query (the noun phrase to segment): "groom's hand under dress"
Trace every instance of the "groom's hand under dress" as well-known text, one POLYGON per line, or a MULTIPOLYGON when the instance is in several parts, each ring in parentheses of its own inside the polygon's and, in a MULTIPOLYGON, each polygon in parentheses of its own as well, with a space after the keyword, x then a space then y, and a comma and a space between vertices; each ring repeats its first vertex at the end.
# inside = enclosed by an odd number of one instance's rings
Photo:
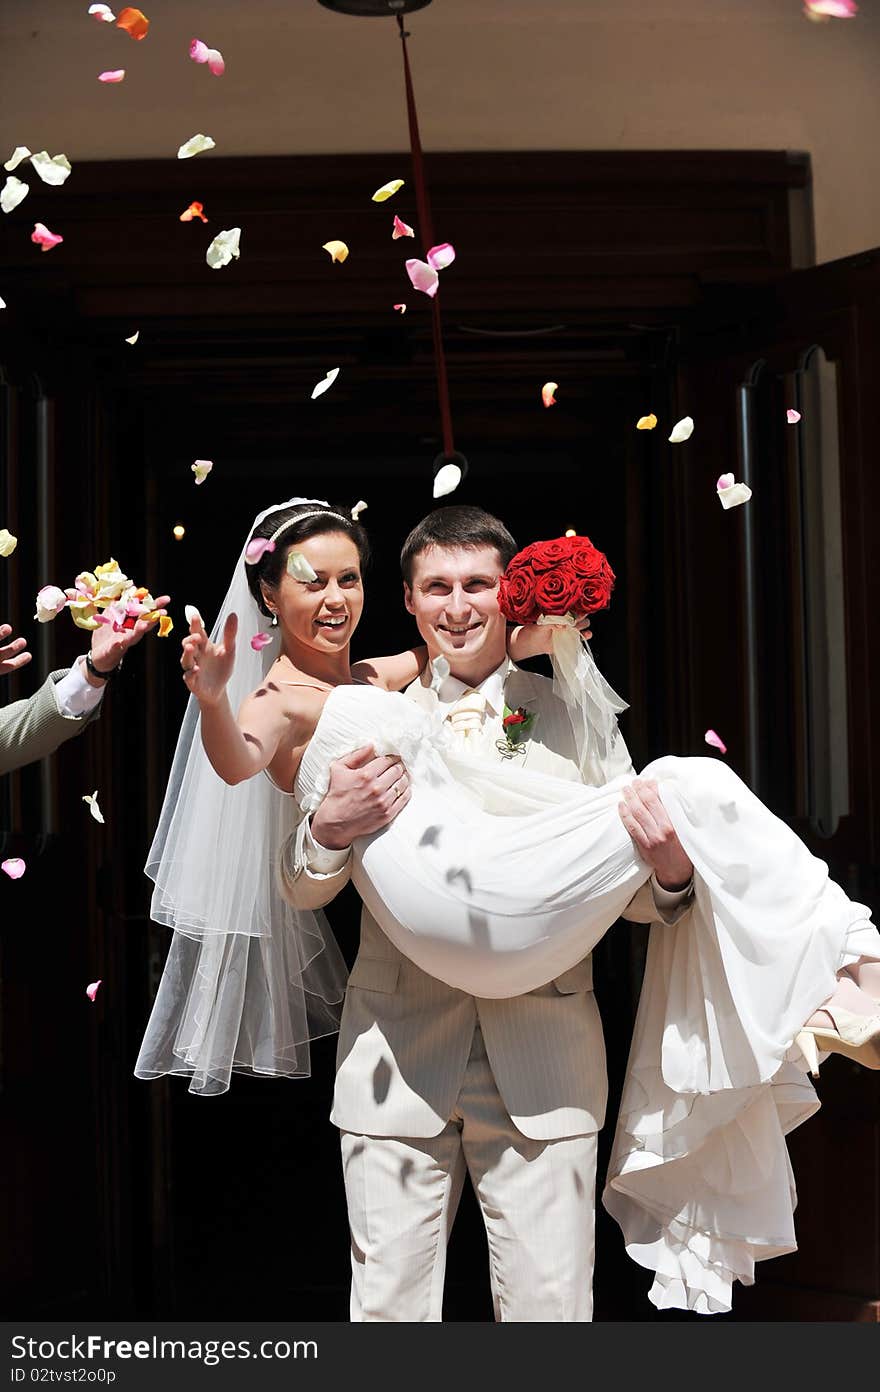
POLYGON ((693 875, 693 865, 678 838, 659 795, 657 783, 651 780, 636 779, 623 790, 623 802, 617 806, 624 826, 632 838, 641 857, 651 867, 660 886, 668 891, 677 891, 686 887, 693 875))
POLYGON ((391 823, 411 797, 409 776, 399 756, 376 755, 372 746, 364 746, 345 757, 331 762, 328 791, 311 820, 311 836, 319 845, 331 850, 346 850, 356 837, 372 833, 391 823))

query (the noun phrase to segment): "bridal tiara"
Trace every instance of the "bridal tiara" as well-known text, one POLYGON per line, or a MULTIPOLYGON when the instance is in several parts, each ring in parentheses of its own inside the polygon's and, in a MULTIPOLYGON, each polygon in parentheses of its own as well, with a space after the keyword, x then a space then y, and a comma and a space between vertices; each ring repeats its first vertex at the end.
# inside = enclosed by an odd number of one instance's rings
POLYGON ((302 512, 293 517, 288 519, 279 526, 269 539, 270 544, 275 543, 280 536, 289 528, 299 521, 315 516, 336 518, 349 526, 351 521, 341 513, 321 508, 302 512))

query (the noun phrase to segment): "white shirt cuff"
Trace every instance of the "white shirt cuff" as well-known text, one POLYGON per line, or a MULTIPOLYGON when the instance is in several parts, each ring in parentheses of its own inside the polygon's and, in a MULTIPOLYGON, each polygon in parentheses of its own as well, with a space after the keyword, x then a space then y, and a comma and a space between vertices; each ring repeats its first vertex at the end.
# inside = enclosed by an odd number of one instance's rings
POLYGON ((344 868, 351 852, 351 847, 341 850, 323 847, 316 842, 312 834, 310 819, 306 819, 304 834, 304 851, 307 868, 312 873, 318 875, 334 875, 344 868))
POLYGON ((670 910, 678 907, 692 892, 694 887, 693 876, 688 884, 679 890, 668 890, 661 886, 657 880, 656 875, 652 873, 650 881, 652 890, 657 908, 663 910, 670 910))
POLYGON ((68 672, 54 685, 53 693, 60 715, 70 718, 81 718, 93 711, 101 701, 104 693, 103 687, 99 688, 90 684, 83 673, 81 661, 77 660, 68 672))

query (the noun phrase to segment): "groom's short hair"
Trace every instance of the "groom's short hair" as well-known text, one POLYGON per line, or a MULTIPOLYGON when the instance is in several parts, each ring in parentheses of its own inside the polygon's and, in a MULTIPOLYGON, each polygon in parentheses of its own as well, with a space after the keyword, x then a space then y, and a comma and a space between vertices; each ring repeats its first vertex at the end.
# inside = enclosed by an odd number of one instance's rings
POLYGON ((500 519, 480 508, 466 505, 453 505, 435 509, 411 530, 402 547, 400 561, 402 575, 406 585, 411 585, 414 559, 423 552, 434 547, 455 547, 474 548, 491 545, 498 553, 503 570, 518 550, 516 541, 500 519))

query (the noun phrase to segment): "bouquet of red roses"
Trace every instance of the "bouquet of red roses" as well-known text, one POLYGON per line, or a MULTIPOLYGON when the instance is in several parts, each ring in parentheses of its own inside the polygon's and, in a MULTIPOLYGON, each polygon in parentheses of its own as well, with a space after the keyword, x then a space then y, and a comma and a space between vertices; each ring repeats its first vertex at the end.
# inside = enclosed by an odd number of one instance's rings
POLYGON ((499 583, 498 603, 506 618, 521 624, 535 623, 543 616, 582 616, 608 607, 615 577, 605 555, 594 547, 587 537, 566 536, 550 540, 534 542, 513 557, 499 583))

